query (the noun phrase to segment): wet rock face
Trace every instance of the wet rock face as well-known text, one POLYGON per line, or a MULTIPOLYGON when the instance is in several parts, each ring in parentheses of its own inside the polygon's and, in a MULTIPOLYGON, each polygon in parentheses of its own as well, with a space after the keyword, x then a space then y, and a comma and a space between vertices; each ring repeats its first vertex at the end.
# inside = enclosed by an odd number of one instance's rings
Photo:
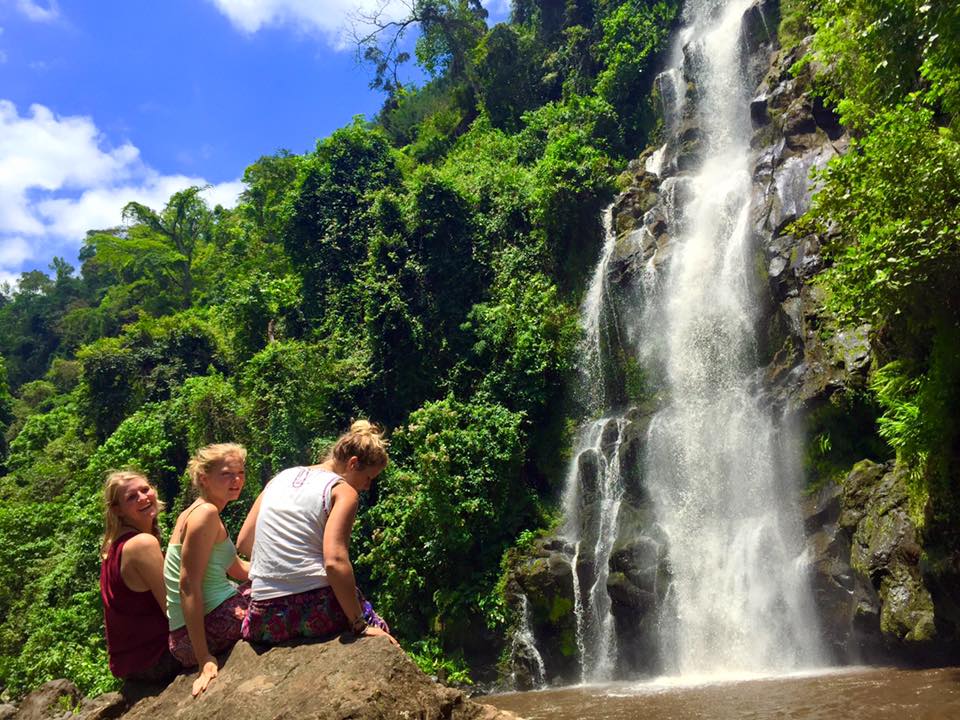
POLYGON ((804 510, 812 555, 814 589, 824 632, 838 660, 847 662, 917 660, 949 656, 949 639, 956 636, 956 628, 946 629, 941 618, 939 637, 934 601, 924 574, 918 528, 910 515, 906 473, 892 464, 882 465, 866 460, 856 464, 840 486, 830 484, 809 499, 804 510))
MULTIPOLYGON (((573 560, 575 550, 559 538, 536 541, 530 555, 511 569, 506 588, 507 603, 516 618, 523 613, 521 596, 526 598, 526 622, 544 667, 545 676, 552 682, 568 684, 580 681, 577 653, 576 620, 574 613, 573 560)), ((520 689, 528 689, 534 686, 538 670, 532 648, 520 643, 514 643, 509 662, 516 686, 520 689)), ((593 571, 591 558, 582 558, 580 573, 591 578, 593 571)))

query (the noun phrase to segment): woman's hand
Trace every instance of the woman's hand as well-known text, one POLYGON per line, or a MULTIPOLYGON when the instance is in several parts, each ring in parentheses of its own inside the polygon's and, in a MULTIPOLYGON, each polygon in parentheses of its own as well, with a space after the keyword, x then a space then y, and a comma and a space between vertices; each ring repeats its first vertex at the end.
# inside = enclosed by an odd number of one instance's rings
POLYGON ((398 641, 391 635, 382 629, 376 626, 368 625, 361 634, 361 636, 386 636, 393 645, 399 648, 401 647, 398 641))
POLYGON ((208 656, 200 662, 201 671, 193 683, 192 690, 193 697, 196 697, 206 690, 209 685, 218 676, 218 664, 216 658, 208 656))

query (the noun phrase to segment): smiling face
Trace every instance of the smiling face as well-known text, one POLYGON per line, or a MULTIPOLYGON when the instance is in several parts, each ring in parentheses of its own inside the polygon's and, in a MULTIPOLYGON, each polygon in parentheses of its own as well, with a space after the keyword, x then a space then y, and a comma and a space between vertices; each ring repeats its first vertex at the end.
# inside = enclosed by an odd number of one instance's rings
POLYGON ((245 481, 245 463, 241 458, 235 455, 228 455, 220 462, 215 464, 208 473, 202 473, 199 480, 203 498, 222 508, 229 502, 237 499, 241 494, 245 481))
POLYGON ((150 532, 159 511, 156 490, 144 478, 134 477, 124 482, 117 499, 112 506, 113 511, 123 524, 144 532, 150 532))

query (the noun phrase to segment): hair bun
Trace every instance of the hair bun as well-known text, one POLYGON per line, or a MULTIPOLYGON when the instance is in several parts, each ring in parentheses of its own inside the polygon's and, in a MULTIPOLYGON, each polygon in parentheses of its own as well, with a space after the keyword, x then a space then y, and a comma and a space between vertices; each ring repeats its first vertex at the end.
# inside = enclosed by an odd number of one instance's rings
POLYGON ((379 426, 365 419, 361 419, 353 422, 350 428, 350 432, 356 434, 383 435, 383 429, 379 426))

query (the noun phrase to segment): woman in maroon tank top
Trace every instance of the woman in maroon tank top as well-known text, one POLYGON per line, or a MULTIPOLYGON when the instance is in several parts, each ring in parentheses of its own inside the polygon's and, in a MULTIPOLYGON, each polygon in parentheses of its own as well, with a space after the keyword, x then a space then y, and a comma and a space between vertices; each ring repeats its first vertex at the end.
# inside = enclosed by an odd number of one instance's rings
POLYGON ((171 656, 167 647, 168 623, 165 612, 166 600, 163 578, 163 562, 157 516, 164 504, 157 498, 157 492, 143 475, 132 471, 113 472, 108 476, 104 487, 105 529, 101 553, 102 561, 100 584, 110 669, 116 677, 154 682, 168 681, 181 670, 179 663, 171 656))

